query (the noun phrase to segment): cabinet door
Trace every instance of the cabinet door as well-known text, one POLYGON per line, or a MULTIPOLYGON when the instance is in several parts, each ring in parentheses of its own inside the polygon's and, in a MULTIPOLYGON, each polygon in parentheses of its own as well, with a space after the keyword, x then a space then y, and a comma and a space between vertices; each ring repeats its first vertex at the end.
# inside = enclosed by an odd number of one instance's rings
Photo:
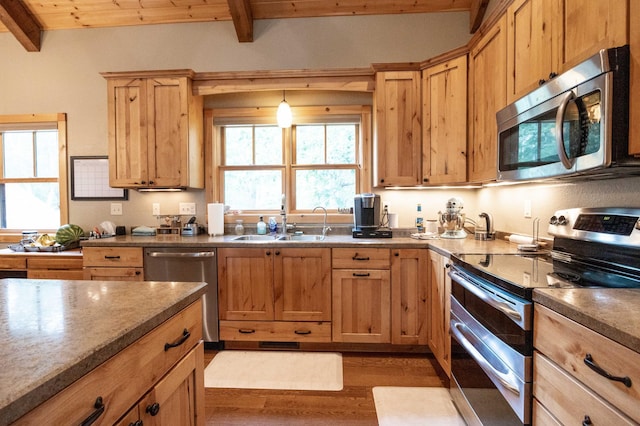
POLYGON ((391 325, 391 340, 393 344, 422 345, 427 345, 428 327, 428 251, 424 249, 397 249, 392 251, 391 262, 391 310, 392 314, 391 325))
POLYGON ((416 185, 421 183, 421 141, 420 118, 420 73, 416 71, 402 71, 400 72, 380 72, 376 73, 375 106, 375 124, 376 186, 416 185))
POLYGON ((205 424, 204 394, 204 355, 203 348, 204 344, 202 342, 187 355, 144 397, 139 406, 140 419, 145 426, 167 426, 176 425, 193 426, 205 424))
POLYGON ((133 78, 129 79, 109 79, 108 83, 109 163, 110 185, 114 187, 146 186, 148 182, 147 148, 148 136, 146 123, 147 119, 147 87, 145 79, 133 78))
POLYGON ((332 310, 333 308, 332 327, 333 341, 338 342, 367 343, 390 343, 390 276, 388 270, 345 270, 334 270, 332 278, 333 294, 332 310))
MULTIPOLYGON (((563 46, 559 53, 563 71, 568 69, 583 61, 604 48, 621 46, 628 43, 629 22, 628 18, 629 6, 629 0, 603 0, 592 2, 586 8, 584 0, 560 0, 561 8, 559 15, 562 19, 563 46)), ((638 0, 631 0, 632 4, 638 0)), ((637 25, 637 21, 630 21, 637 25)))
MULTIPOLYGON (((630 74, 630 92, 635 94, 640 93, 640 25, 631 25, 629 30, 630 34, 630 74)), ((630 101, 629 111, 630 117, 629 154, 640 154, 640 97, 636 96, 630 96, 629 103, 630 101)), ((630 22, 640 22, 640 2, 633 0, 630 4, 630 22)))
POLYGON ((430 249, 429 251, 429 260, 430 264, 429 283, 429 323, 428 344, 436 359, 444 370, 446 374, 450 377, 450 365, 451 339, 449 334, 450 308, 450 299, 451 283, 446 269, 447 258, 430 249))
POLYGON ((430 68, 423 71, 423 150, 423 181, 431 184, 454 183, 462 183, 466 181, 467 175, 467 55, 430 68))
POLYGON ((274 320, 273 274, 273 258, 275 249, 243 248, 223 248, 218 250, 218 297, 219 315, 221 320, 274 320))
POLYGON ((505 23, 506 19, 504 15, 487 33, 470 52, 470 67, 469 90, 471 137, 469 143, 469 154, 468 161, 470 182, 482 182, 495 180, 497 175, 497 133, 496 112, 506 106, 506 48, 505 23))
POLYGON ((149 185, 161 187, 187 186, 188 155, 187 132, 189 125, 189 118, 187 96, 186 78, 155 78, 148 80, 147 98, 148 110, 148 130, 149 148, 148 153, 149 185))
POLYGON ((279 321, 331 321, 331 249, 325 248, 306 248, 302 249, 284 248, 276 251, 274 271, 275 319, 279 321))
POLYGON ((558 0, 516 0, 509 6, 507 13, 507 103, 513 102, 539 86, 541 80, 547 80, 552 72, 559 73, 558 54, 558 40, 560 36, 557 22, 558 8, 558 0))

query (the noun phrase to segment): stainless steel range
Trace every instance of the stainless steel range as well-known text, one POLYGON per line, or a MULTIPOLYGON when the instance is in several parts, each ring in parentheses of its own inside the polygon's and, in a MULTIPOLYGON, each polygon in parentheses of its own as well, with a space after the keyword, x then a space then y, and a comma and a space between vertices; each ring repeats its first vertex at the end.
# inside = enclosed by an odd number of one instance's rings
POLYGON ((616 208, 591 208, 559 210, 549 220, 548 233, 554 236, 553 249, 548 252, 525 254, 454 255, 449 274, 452 280, 451 299, 452 370, 451 391, 455 403, 469 425, 531 425, 533 333, 533 312, 532 293, 535 288, 562 287, 595 287, 640 288, 640 209, 616 208))

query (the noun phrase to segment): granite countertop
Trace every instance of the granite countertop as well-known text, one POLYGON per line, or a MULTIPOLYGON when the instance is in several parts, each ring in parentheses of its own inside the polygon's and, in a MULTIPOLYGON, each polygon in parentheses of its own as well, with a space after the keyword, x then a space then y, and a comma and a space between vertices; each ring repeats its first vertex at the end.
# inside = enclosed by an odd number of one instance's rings
POLYGON ((3 367, 0 371, 0 424, 10 423, 49 398, 108 359, 199 298, 206 290, 206 283, 182 282, 170 283, 146 282, 0 279, 0 357, 3 367))
POLYGON ((534 289, 534 302, 539 303, 568 318, 615 341, 620 344, 640 353, 640 296, 640 289, 598 288, 575 288, 569 289, 550 288, 546 289, 534 289))

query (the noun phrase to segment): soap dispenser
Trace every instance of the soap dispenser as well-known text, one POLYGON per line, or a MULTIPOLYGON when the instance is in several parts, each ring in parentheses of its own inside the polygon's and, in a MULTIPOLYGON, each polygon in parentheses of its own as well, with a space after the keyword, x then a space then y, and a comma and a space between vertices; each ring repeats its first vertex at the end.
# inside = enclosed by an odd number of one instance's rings
POLYGON ((259 220, 257 223, 257 234, 262 235, 266 234, 267 232, 267 228, 266 224, 263 220, 263 216, 261 216, 260 215, 259 220))

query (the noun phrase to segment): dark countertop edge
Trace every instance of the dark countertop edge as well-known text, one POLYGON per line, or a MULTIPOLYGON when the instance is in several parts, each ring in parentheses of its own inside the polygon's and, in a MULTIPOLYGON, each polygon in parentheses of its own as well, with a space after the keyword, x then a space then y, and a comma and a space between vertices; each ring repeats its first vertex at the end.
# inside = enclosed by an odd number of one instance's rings
MULTIPOLYGON (((546 289, 534 289, 533 296, 533 301, 552 310, 553 311, 568 318, 585 327, 606 337, 619 344, 626 347, 631 350, 640 353, 640 337, 628 333, 617 327, 613 326, 591 314, 582 310, 577 306, 566 302, 553 294, 546 289)), ((595 291, 595 289, 585 289, 585 291, 595 291)), ((562 289, 551 289, 561 291, 562 293, 562 289)), ((616 291, 616 289, 612 289, 609 291, 616 291)))
POLYGON ((162 311, 138 324, 133 325, 115 340, 107 342, 89 355, 71 367, 61 372, 56 376, 40 384, 35 388, 0 409, 0 417, 4 423, 10 424, 52 397, 112 357, 197 300, 206 292, 207 285, 203 283, 195 288, 183 298, 168 308, 162 311))

